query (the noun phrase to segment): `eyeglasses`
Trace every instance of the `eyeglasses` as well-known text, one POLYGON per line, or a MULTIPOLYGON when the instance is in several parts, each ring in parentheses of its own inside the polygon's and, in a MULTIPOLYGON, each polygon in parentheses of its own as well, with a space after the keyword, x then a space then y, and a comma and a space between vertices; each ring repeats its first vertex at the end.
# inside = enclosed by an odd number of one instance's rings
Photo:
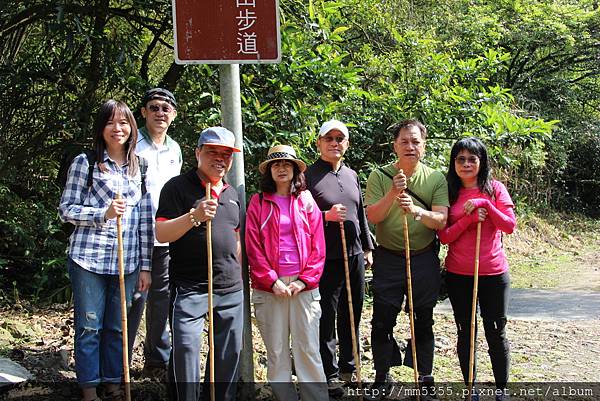
POLYGON ((475 156, 463 157, 465 156, 458 156, 460 157, 456 157, 455 160, 458 164, 464 165, 465 163, 469 162, 469 164, 477 164, 479 161, 479 157, 475 156))
POLYGON ((174 109, 170 106, 165 104, 161 105, 163 106, 159 105, 152 104, 147 107, 150 111, 155 113, 160 111, 162 109, 163 112, 165 113, 169 113, 174 109))
POLYGON ((335 140, 337 143, 341 143, 345 141, 346 139, 345 137, 335 136, 336 137, 330 136, 322 136, 324 137, 320 137, 326 142, 329 143, 335 140))

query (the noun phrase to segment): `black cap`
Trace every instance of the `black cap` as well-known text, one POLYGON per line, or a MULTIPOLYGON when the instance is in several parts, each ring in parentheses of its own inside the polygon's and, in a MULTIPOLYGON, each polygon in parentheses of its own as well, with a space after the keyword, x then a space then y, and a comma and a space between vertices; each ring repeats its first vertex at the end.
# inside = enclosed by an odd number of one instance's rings
POLYGON ((177 104, 174 95, 168 90, 163 88, 154 88, 147 91, 144 95, 142 102, 144 106, 151 100, 155 100, 156 99, 165 101, 169 103, 176 108, 177 104))

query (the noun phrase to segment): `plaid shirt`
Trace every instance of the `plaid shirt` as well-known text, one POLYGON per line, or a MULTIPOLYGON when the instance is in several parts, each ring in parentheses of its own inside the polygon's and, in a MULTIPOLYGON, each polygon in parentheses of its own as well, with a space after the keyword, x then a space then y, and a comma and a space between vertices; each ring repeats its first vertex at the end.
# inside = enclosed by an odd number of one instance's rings
POLYGON ((142 196, 141 189, 141 175, 139 170, 134 178, 128 176, 128 166, 120 167, 104 153, 104 163, 109 171, 103 172, 96 166, 91 187, 87 187, 87 177, 89 166, 88 160, 85 154, 77 155, 69 169, 67 181, 58 207, 61 220, 75 225, 75 229, 70 237, 68 255, 81 267, 94 273, 114 275, 118 274, 117 218, 105 221, 104 216, 119 188, 123 196, 127 201, 127 209, 122 218, 123 245, 124 251, 124 268, 126 274, 133 272, 137 268, 147 271, 151 270, 151 256, 154 240, 154 228, 151 197, 149 192, 142 196))

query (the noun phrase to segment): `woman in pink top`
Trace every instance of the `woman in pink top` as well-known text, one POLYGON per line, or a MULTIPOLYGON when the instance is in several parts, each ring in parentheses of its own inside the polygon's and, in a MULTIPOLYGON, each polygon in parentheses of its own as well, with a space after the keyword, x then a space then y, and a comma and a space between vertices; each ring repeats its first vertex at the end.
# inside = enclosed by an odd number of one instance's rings
MULTIPOLYGON (((476 138, 465 138, 456 142, 451 151, 450 163, 447 178, 449 191, 450 209, 446 227, 438 233, 441 243, 450 245, 445 262, 448 271, 447 278, 448 293, 452 305, 458 333, 457 351, 465 384, 468 379, 468 370, 470 347, 470 327, 477 224, 481 222, 478 299, 493 372, 497 389, 504 390, 508 381, 509 367, 509 345, 505 331, 510 283, 507 262, 502 244, 502 233, 513 233, 516 223, 513 203, 504 185, 498 181, 492 179, 487 152, 482 142, 476 138)), ((504 400, 504 392, 497 392, 496 401, 504 400)), ((478 396, 474 395, 473 400, 478 401, 478 396)))
POLYGON ((303 401, 328 401, 328 391, 319 350, 319 321, 321 313, 318 283, 322 273, 325 260, 325 243, 321 212, 305 185, 304 172, 307 165, 296 157, 295 151, 289 146, 279 145, 271 148, 265 161, 260 164, 259 169, 262 175, 261 188, 262 193, 252 196, 247 212, 245 239, 253 291, 252 296, 257 324, 267 350, 267 377, 276 400, 297 401, 298 397, 292 381, 292 364, 290 356, 290 337, 292 342, 291 352, 294 359, 295 372, 299 382, 300 394, 303 401))

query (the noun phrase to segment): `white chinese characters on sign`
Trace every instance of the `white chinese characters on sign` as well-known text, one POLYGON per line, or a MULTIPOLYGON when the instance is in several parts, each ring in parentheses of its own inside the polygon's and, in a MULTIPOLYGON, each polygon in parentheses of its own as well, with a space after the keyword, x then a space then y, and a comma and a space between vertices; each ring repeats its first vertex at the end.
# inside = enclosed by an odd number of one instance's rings
POLYGON ((256 12, 252 9, 256 8, 255 1, 257 0, 236 0, 236 6, 239 12, 236 18, 238 27, 237 38, 238 54, 258 54, 257 43, 257 34, 251 29, 255 24, 257 20, 256 12))

